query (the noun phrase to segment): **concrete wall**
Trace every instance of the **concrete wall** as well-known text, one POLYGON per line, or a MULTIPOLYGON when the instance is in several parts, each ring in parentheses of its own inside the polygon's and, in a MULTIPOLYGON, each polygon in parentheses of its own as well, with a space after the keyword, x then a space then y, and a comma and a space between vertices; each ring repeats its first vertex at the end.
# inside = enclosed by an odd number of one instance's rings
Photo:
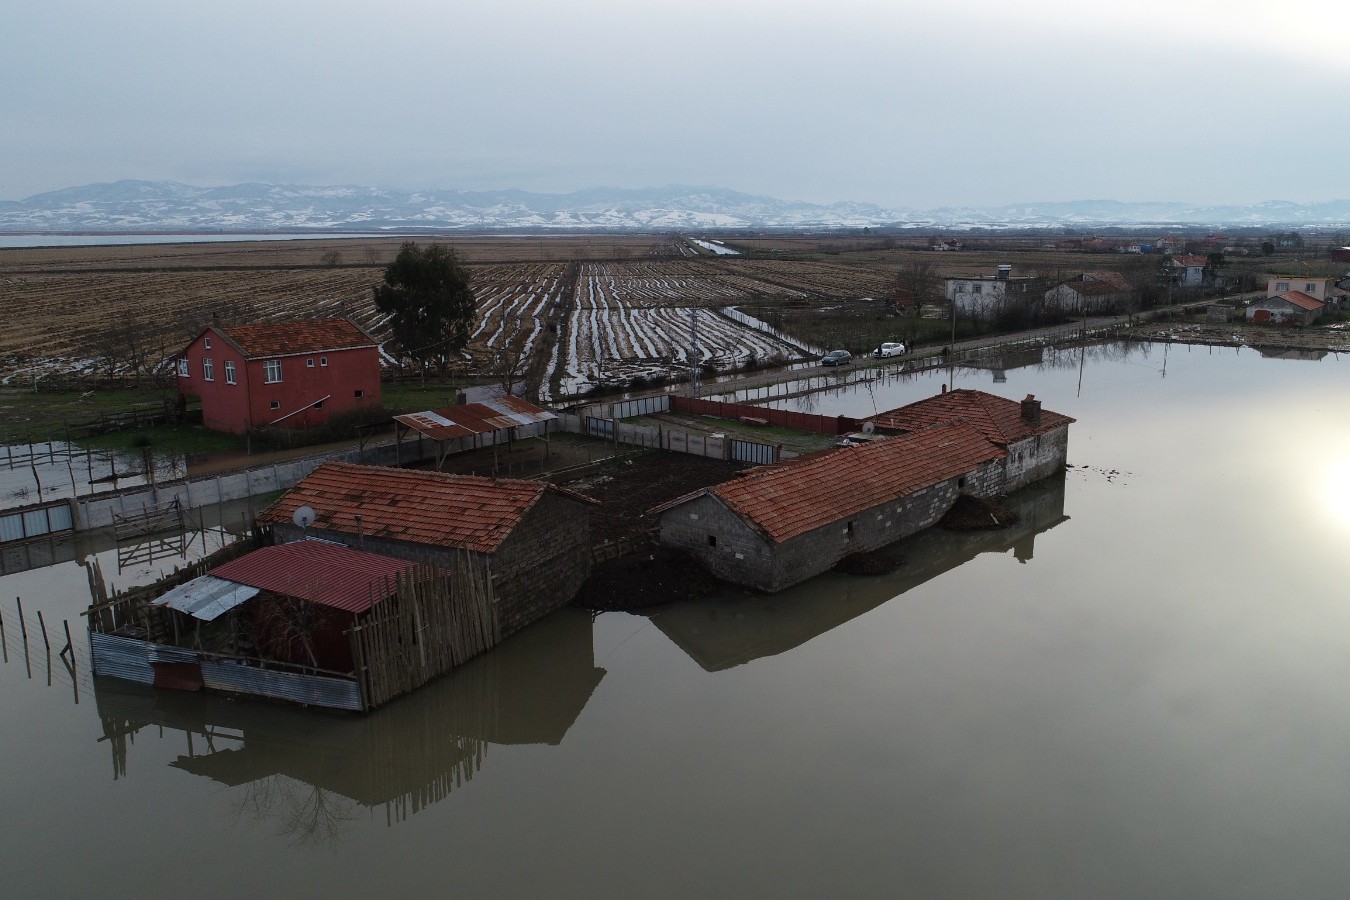
POLYGON ((1008 455, 1003 462, 1003 485, 997 494, 1006 494, 1063 470, 1067 461, 1068 425, 1064 425, 1043 434, 1008 445, 1008 455))
POLYGON ((324 462, 339 461, 377 465, 394 465, 396 454, 404 463, 433 457, 434 444, 423 440, 420 451, 416 442, 406 442, 398 450, 393 442, 369 446, 364 449, 354 448, 285 460, 251 468, 79 498, 77 502, 75 528, 79 530, 111 526, 114 514, 133 514, 158 504, 168 503, 177 498, 184 508, 194 508, 288 489, 324 462))

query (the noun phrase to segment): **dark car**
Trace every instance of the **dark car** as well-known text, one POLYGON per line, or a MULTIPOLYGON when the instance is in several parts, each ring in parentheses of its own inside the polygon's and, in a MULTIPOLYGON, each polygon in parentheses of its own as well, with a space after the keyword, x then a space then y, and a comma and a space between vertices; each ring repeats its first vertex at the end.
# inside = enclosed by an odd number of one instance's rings
POLYGON ((833 350, 826 354, 821 360, 821 365, 826 366, 837 366, 851 363, 852 356, 848 351, 842 350, 833 350))

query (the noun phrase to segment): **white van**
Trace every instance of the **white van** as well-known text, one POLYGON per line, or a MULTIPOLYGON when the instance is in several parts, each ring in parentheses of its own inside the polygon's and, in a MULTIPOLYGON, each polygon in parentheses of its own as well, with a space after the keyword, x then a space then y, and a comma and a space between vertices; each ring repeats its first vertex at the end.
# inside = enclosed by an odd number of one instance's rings
POLYGON ((905 344, 898 342, 887 342, 881 344, 872 354, 874 358, 884 358, 902 355, 905 353, 905 344))

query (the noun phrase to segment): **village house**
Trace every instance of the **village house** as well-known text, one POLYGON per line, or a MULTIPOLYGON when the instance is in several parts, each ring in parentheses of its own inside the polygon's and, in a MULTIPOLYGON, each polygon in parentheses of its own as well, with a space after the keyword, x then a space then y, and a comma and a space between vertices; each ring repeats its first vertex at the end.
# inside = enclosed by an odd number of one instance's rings
POLYGON ((1168 258, 1164 264, 1169 272, 1173 282, 1177 286, 1183 288, 1198 288, 1203 286, 1205 282, 1205 270, 1208 263, 1207 257, 1198 255, 1180 255, 1168 258))
POLYGON ((1030 276, 1016 276, 1012 274, 1013 268, 1012 264, 1000 264, 995 275, 979 275, 948 278, 946 282, 946 298, 960 314, 978 317, 987 317, 1001 309, 1006 301, 1015 298, 1025 301, 1028 297, 1028 286, 1034 279, 1030 276))
POLYGON ((1062 282, 1046 292, 1043 298, 1048 308, 1056 308, 1069 314, 1089 314, 1116 313, 1128 307, 1129 291, 1123 291, 1111 282, 1080 279, 1062 282))
POLYGON ((315 537, 391 557, 429 563, 453 570, 463 556, 490 569, 500 631, 503 638, 569 602, 590 573, 590 499, 542 481, 492 478, 332 462, 320 466, 259 515, 259 523, 271 526, 277 543, 315 537), (303 506, 312 512, 312 520, 302 527, 294 519, 303 506))
POLYGON ((656 508, 662 545, 689 551, 718 578, 772 593, 826 571, 847 555, 874 550, 935 524, 963 494, 989 498, 1002 495, 1064 468, 1070 417, 1043 411, 1032 396, 1019 404, 977 391, 953 391, 882 415, 873 420, 877 432, 888 430, 897 436, 754 469, 735 479, 685 496, 656 508))
POLYGON ((1319 318, 1326 304, 1300 291, 1293 290, 1274 296, 1270 296, 1253 302, 1247 307, 1246 314, 1248 321, 1258 324, 1287 324, 1307 325, 1319 318))
POLYGON ((321 425, 332 415, 381 405, 379 342, 345 318, 333 318, 260 325, 208 327, 181 352, 176 363, 180 396, 200 398, 205 428, 239 435, 263 426, 301 428, 321 425))
POLYGON ((1268 275, 1266 297, 1272 298, 1294 291, 1326 304, 1331 301, 1336 291, 1335 280, 1329 277, 1316 277, 1297 275, 1268 275))

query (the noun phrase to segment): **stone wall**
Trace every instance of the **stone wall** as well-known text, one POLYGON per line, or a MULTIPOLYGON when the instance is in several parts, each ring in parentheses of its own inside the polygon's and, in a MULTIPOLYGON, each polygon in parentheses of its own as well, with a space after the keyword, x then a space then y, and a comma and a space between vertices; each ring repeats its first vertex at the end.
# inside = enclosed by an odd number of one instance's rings
POLYGON ((1032 437, 1009 445, 1007 458, 1004 462, 1005 468, 1004 486, 999 493, 1009 493, 1063 470, 1067 461, 1068 425, 1063 425, 1044 434, 1032 437))
POLYGON ((764 590, 772 590, 772 547, 766 538, 719 502, 705 494, 664 512, 660 518, 660 542, 664 546, 685 550, 693 555, 712 573, 723 580, 764 590))

